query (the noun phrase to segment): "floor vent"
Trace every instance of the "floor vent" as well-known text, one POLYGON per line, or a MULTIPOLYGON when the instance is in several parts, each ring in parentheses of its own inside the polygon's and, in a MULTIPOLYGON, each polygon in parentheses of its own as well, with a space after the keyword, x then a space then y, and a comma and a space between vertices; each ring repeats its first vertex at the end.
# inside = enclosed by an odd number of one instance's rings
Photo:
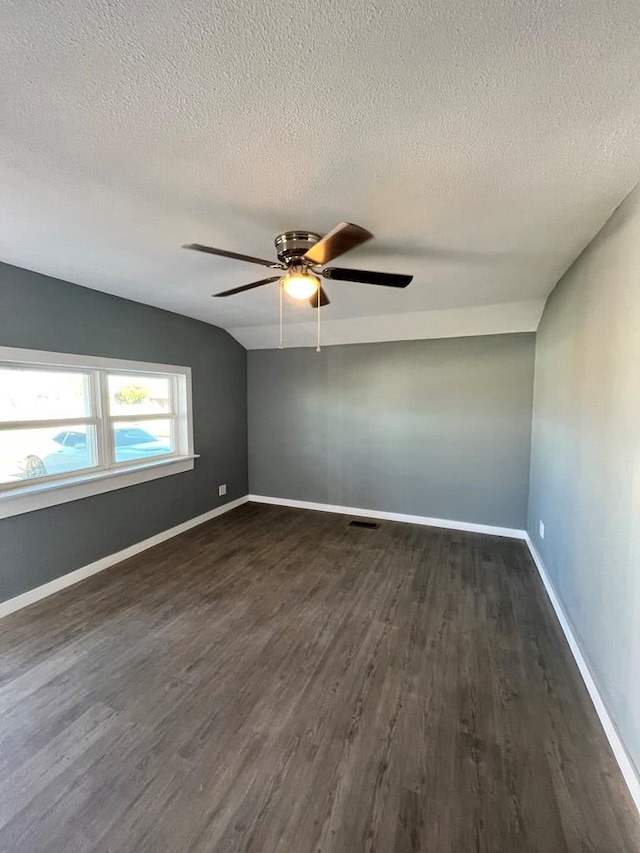
POLYGON ((376 529, 380 527, 379 523, 368 521, 356 520, 352 520, 349 524, 349 526, 368 529, 376 529))

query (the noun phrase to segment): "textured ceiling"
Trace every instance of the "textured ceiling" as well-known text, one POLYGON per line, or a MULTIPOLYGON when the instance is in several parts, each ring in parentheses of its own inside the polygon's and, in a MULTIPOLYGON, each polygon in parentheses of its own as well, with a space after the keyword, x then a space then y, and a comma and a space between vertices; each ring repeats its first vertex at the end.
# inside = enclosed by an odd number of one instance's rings
MULTIPOLYGON (((473 306, 493 306, 498 331, 504 303, 523 303, 528 317, 640 176, 640 7, 637 0, 555 0, 390 0, 237 2, 193 0, 0 0, 0 260, 203 319, 231 330, 248 346, 269 344, 277 314, 277 286, 220 301, 208 294, 263 277, 265 269, 180 250, 183 242, 201 242, 271 258, 273 236, 290 226, 325 231, 342 219, 356 222, 375 232, 377 240, 343 257, 343 265, 415 273, 413 286, 400 293, 353 284, 327 283, 333 304, 321 313, 333 341, 418 336, 440 316, 464 318, 473 306)), ((286 305, 286 321, 311 330, 312 308, 286 305)))

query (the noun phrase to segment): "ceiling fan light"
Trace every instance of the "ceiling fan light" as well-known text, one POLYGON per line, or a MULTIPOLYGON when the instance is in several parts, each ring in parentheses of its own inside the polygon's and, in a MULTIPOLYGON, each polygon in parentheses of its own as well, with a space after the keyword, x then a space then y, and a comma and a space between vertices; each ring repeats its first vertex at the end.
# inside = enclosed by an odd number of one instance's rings
POLYGON ((303 300, 309 298, 315 294, 319 287, 319 280, 317 276, 309 273, 301 273, 297 272, 285 275, 281 280, 284 289, 288 295, 295 299, 303 300))

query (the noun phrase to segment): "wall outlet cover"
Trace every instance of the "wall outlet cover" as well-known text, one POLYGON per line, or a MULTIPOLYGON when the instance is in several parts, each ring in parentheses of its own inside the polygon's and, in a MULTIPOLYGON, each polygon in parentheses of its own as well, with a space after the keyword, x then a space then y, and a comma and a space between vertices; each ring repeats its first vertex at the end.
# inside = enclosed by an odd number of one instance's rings
POLYGON ((545 526, 544 524, 541 520, 539 523, 539 530, 541 539, 544 539, 545 533, 545 526))
POLYGON ((219 496, 223 496, 227 494, 227 489, 226 484, 223 484, 219 486, 219 491, 218 489, 219 496))

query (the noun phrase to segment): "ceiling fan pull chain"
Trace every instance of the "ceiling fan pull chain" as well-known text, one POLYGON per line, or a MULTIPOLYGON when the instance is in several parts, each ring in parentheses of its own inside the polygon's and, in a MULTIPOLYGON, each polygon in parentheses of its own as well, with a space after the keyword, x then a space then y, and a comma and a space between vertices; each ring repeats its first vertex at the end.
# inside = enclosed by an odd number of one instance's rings
POLYGON ((317 301, 317 341, 316 352, 321 353, 320 340, 320 314, 321 306, 320 289, 319 287, 316 293, 317 301))
POLYGON ((280 334, 279 349, 283 349, 283 287, 281 283, 279 285, 279 300, 280 304, 279 308, 280 320, 280 334))

